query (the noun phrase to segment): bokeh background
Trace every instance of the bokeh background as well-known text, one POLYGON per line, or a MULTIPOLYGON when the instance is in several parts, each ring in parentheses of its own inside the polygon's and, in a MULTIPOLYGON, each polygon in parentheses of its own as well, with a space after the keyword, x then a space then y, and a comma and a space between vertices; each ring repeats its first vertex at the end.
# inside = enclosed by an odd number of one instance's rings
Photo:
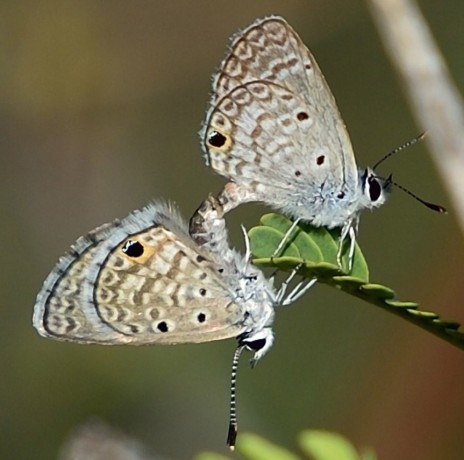
MULTIPOLYGON (((230 364, 235 344, 231 341, 189 346, 132 348, 87 346, 48 341, 39 337, 31 325, 32 307, 42 282, 60 256, 79 235, 159 197, 175 200, 188 218, 209 192, 217 192, 224 182, 203 165, 197 134, 207 104, 211 74, 222 58, 229 35, 261 16, 273 13, 285 16, 314 53, 336 97, 353 142, 359 164, 366 165, 419 132, 363 2, 337 0, 244 1, 188 0, 176 1, 5 0, 0 3, 0 230, 2 269, 0 281, 0 457, 6 459, 54 459, 74 428, 95 416, 143 442, 153 452, 181 460, 204 448, 225 452, 230 364)), ((277 312, 275 347, 252 372, 241 362, 238 395, 240 430, 253 431, 288 447, 296 448, 296 432, 305 428, 330 429, 346 435, 358 446, 373 446, 381 459, 464 459, 464 352, 400 319, 325 286, 317 286, 300 303, 277 312)), ((397 190, 385 207, 362 218, 359 242, 369 262, 372 280, 393 287, 401 299, 412 299, 450 319, 464 321, 464 244, 451 208, 447 217, 430 212, 397 190)), ((460 0, 423 0, 421 6, 461 92, 464 78, 463 43, 464 3, 460 0)), ((449 206, 443 184, 428 156, 424 143, 393 159, 381 169, 425 198, 449 206)), ((241 245, 239 224, 254 225, 265 208, 249 204, 230 215, 229 223, 236 245, 241 245)))

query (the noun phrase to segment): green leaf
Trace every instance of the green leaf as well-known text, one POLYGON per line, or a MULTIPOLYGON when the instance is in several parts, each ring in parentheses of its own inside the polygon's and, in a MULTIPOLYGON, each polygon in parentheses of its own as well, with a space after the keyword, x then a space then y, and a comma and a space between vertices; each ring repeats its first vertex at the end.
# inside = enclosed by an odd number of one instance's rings
MULTIPOLYGON (((256 257, 263 257, 270 258, 282 239, 282 235, 277 229, 262 227, 254 227, 248 232, 252 254, 256 257)), ((293 242, 288 244, 287 244, 281 254, 282 257, 293 257, 301 259, 301 256, 299 250, 293 242)))
MULTIPOLYGON (((323 260, 323 255, 319 246, 309 235, 297 227, 293 233, 289 242, 290 243, 298 248, 300 259, 309 260, 313 262, 319 262, 323 260)), ((267 251, 267 255, 274 253, 285 235, 289 230, 292 224, 290 220, 283 216, 272 213, 261 217, 260 221, 264 227, 269 227, 278 231, 279 238, 271 253, 267 251)), ((279 254, 279 257, 287 255, 285 250, 279 254)))
MULTIPOLYGON (((377 283, 369 283, 369 271, 364 257, 359 247, 356 245, 353 267, 350 274, 344 272, 337 266, 336 257, 338 249, 338 241, 337 234, 334 230, 328 231, 323 228, 316 228, 306 224, 298 225, 290 237, 283 254, 276 257, 272 257, 280 242, 292 224, 287 218, 276 214, 266 214, 261 219, 261 225, 253 228, 249 232, 251 248, 255 258, 253 262, 257 265, 271 267, 288 272, 300 266, 298 275, 310 278, 317 277, 319 282, 329 285, 403 318, 458 347, 464 350, 464 333, 459 330, 460 324, 454 321, 442 320, 436 313, 419 309, 419 303, 398 300, 393 289, 377 283)), ((343 255, 343 266, 347 266, 347 254, 343 255)))
MULTIPOLYGON (((314 460, 376 460, 375 452, 369 448, 364 448, 360 455, 347 439, 338 434, 320 430, 304 430, 298 437, 300 447, 305 455, 304 458, 314 460)), ((240 435, 237 439, 237 443, 236 447, 241 456, 247 460, 300 460, 300 457, 284 448, 254 434, 248 433, 240 435)), ((229 458, 215 453, 205 452, 195 456, 193 460, 230 460, 229 458)))
POLYGON ((252 460, 299 460, 298 456, 280 446, 276 445, 265 439, 254 434, 248 433, 243 433, 237 439, 237 443, 236 447, 237 451, 247 459, 252 460))
POLYGON ((311 430, 303 431, 299 436, 299 444, 301 448, 311 459, 318 460, 360 460, 360 457, 356 450, 348 440, 342 436, 338 434, 325 431, 311 430))
POLYGON ((192 458, 195 460, 231 460, 231 458, 223 455, 212 452, 203 452, 197 454, 192 458))
MULTIPOLYGON (((261 226, 250 229, 249 234, 252 252, 261 264, 272 266, 283 263, 286 257, 298 258, 300 262, 305 262, 307 276, 328 276, 324 272, 328 270, 331 276, 342 273, 337 264, 338 240, 334 239, 333 233, 322 227, 314 227, 307 224, 298 225, 288 237, 288 242, 280 253, 273 257, 279 245, 286 235, 292 225, 292 221, 285 217, 274 213, 270 213, 262 216, 260 220, 261 226)), ((356 245, 351 276, 367 281, 369 277, 368 267, 360 248, 356 245)), ((342 264, 348 267, 348 254, 345 252, 342 258, 342 264)))

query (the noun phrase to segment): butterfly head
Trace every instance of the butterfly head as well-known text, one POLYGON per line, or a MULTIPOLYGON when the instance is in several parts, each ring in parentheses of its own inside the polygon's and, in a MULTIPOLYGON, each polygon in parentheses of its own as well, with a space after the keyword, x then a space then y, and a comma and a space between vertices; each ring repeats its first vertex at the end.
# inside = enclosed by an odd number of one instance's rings
POLYGON ((392 183, 391 176, 385 179, 375 174, 374 170, 370 168, 366 168, 365 170, 359 170, 358 174, 360 187, 362 192, 359 204, 359 209, 374 209, 383 205, 391 192, 392 183))
POLYGON ((250 361, 251 366, 254 367, 259 360, 264 356, 271 347, 273 343, 274 339, 274 335, 272 330, 270 326, 269 326, 252 333, 244 333, 238 338, 239 344, 245 346, 246 348, 254 353, 253 357, 250 361))

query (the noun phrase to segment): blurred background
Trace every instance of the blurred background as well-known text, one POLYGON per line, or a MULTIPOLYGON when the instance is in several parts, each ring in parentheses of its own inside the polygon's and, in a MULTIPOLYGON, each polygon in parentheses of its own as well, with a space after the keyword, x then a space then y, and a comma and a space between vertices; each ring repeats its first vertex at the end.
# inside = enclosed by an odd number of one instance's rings
MULTIPOLYGON (((177 202, 187 219, 209 192, 217 192, 224 183, 203 165, 197 134, 207 106, 211 74, 222 59, 229 36, 258 17, 273 13, 285 16, 314 53, 336 97, 353 142, 359 165, 371 165, 390 149, 419 134, 363 2, 329 0, 249 1, 219 2, 214 0, 176 1, 5 0, 0 3, 0 209, 3 270, 0 279, 0 457, 7 459, 55 459, 72 430, 93 417, 99 417, 167 458, 186 459, 204 448, 226 453, 229 374, 235 341, 171 347, 95 347, 56 342, 40 338, 31 326, 32 308, 41 284, 58 259, 77 237, 160 196, 177 202)), ((411 324, 325 286, 317 286, 296 305, 277 311, 275 344, 270 354, 251 371, 244 359, 240 366, 238 404, 240 430, 254 432, 296 450, 296 433, 305 428, 340 431, 358 446, 373 446, 380 459, 464 459, 464 353, 411 324)), ((370 265, 371 280, 394 288, 401 300, 413 300, 449 319, 464 321, 464 245, 451 208, 447 217, 431 212, 397 190, 384 208, 362 217, 359 242, 370 265)), ((463 91, 464 63, 462 58, 464 2, 423 0, 420 4, 459 88, 463 91)), ((382 166, 382 171, 428 200, 449 206, 445 191, 422 142, 382 166)), ((255 225, 265 208, 249 204, 228 216, 235 244, 241 245, 240 224, 255 225)))

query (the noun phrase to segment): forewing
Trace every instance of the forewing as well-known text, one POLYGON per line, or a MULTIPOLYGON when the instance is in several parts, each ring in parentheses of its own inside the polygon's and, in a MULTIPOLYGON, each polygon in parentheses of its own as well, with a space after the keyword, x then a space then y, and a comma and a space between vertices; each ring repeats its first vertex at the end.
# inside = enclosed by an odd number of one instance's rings
POLYGON ((233 38, 229 52, 213 82, 213 92, 211 103, 201 135, 207 161, 215 171, 240 184, 249 185, 251 179, 265 187, 280 187, 290 193, 299 187, 299 182, 309 184, 315 189, 327 181, 349 193, 357 184, 357 171, 350 141, 332 94, 314 58, 293 29, 281 17, 272 17, 259 20, 233 38))

